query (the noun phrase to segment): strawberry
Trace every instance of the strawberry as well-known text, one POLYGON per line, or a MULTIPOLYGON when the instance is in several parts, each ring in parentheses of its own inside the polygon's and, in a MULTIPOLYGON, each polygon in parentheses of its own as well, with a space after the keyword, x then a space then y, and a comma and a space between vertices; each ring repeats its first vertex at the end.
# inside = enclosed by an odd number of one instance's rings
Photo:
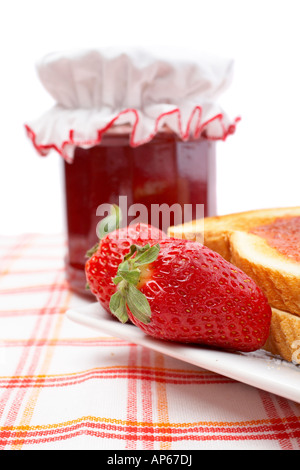
POLYGON ((139 223, 134 225, 114 230, 102 238, 99 242, 88 254, 89 259, 86 263, 85 268, 87 283, 90 290, 95 296, 101 305, 110 313, 109 304, 111 296, 116 292, 117 288, 112 279, 117 275, 118 267, 124 256, 129 252, 131 244, 148 244, 153 245, 166 236, 162 231, 148 224, 139 223))
POLYGON ((123 324, 128 319, 147 334, 160 339, 188 343, 199 343, 221 348, 250 352, 262 347, 268 336, 271 317, 271 309, 265 296, 251 278, 216 253, 197 242, 178 239, 163 239, 157 245, 140 247, 133 245, 121 264, 114 282, 118 287, 117 292, 111 297, 110 306, 111 311, 123 324))

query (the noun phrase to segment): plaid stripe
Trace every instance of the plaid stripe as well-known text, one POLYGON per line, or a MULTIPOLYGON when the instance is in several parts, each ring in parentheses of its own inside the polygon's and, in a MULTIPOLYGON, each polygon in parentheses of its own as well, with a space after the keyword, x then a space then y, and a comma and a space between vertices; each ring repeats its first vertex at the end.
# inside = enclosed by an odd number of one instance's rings
POLYGON ((300 449, 300 405, 293 402, 136 345, 73 323, 64 314, 69 307, 81 307, 89 302, 70 292, 66 283, 64 267, 65 241, 61 235, 27 235, 15 237, 0 237, 0 449, 144 449, 165 450, 220 449, 300 449))

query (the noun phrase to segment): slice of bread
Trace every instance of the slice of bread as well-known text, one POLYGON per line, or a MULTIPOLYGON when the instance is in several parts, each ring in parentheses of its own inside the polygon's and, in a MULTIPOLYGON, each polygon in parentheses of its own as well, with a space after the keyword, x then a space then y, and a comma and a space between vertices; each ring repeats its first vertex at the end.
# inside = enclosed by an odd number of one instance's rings
POLYGON ((296 315, 300 315, 300 263, 286 257, 281 254, 275 249, 269 246, 267 241, 256 235, 249 233, 238 231, 231 234, 230 239, 230 262, 244 271, 261 287, 272 307, 289 312, 296 315))
POLYGON ((300 207, 292 207, 288 208, 282 208, 259 210, 207 218, 200 221, 194 221, 178 226, 169 228, 169 236, 197 240, 220 254, 226 259, 247 273, 265 293, 273 310, 271 330, 265 349, 290 361, 295 350, 292 345, 300 339, 300 262, 278 251, 265 238, 251 232, 256 228, 273 223, 279 219, 284 219, 292 217, 300 217, 300 207))

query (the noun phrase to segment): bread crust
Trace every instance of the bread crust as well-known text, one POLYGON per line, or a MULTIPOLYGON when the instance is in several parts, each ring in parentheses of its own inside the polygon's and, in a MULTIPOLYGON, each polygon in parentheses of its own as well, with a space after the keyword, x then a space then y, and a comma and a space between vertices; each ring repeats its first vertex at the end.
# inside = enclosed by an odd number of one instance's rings
POLYGON ((265 294, 272 308, 272 319, 269 337, 265 346, 266 350, 281 357, 290 362, 295 351, 293 344, 298 340, 300 344, 300 263, 293 261, 282 255, 276 250, 268 245, 267 241, 256 235, 252 234, 251 230, 262 225, 269 224, 279 218, 300 216, 300 207, 289 207, 287 208, 264 209, 206 218, 202 221, 196 221, 178 226, 169 228, 169 236, 184 238, 200 241, 212 250, 217 252, 227 260, 241 269, 252 278, 265 294))
POLYGON ((300 318, 289 313, 281 311, 277 309, 272 309, 272 314, 270 332, 268 339, 263 348, 265 350, 284 359, 289 362, 292 362, 296 364, 300 364, 300 318))
POLYGON ((241 269, 255 281, 258 286, 262 289, 272 307, 289 312, 296 315, 300 315, 300 264, 289 260, 268 245, 266 241, 255 235, 242 232, 235 232, 231 235, 230 242, 230 262, 241 269))

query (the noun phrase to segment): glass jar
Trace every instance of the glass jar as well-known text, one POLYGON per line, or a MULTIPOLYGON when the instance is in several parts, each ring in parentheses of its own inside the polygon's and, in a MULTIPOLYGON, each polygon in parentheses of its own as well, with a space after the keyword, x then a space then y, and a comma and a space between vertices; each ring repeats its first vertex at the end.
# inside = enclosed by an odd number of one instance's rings
MULTIPOLYGON (((151 205, 156 204, 166 204, 170 207, 174 204, 178 204, 182 207, 187 204, 192 205, 191 219, 196 217, 195 209, 197 204, 204 205, 204 216, 216 215, 216 167, 215 142, 204 138, 196 140, 183 141, 175 134, 167 131, 159 133, 149 142, 136 147, 130 146, 130 134, 111 131, 104 134, 99 145, 87 149, 76 147, 73 163, 63 162, 64 168, 68 246, 68 254, 66 262, 68 280, 71 288, 80 293, 86 293, 85 288, 86 282, 84 268, 86 260, 86 253, 97 241, 96 227, 100 220, 97 209, 102 204, 119 204, 120 196, 126 196, 128 206, 135 204, 143 204, 147 209, 149 218, 143 221, 163 228, 160 221, 151 220, 151 205)), ((174 222, 171 213, 170 226, 174 222)), ((127 221, 129 224, 133 217, 128 217, 127 221)))

